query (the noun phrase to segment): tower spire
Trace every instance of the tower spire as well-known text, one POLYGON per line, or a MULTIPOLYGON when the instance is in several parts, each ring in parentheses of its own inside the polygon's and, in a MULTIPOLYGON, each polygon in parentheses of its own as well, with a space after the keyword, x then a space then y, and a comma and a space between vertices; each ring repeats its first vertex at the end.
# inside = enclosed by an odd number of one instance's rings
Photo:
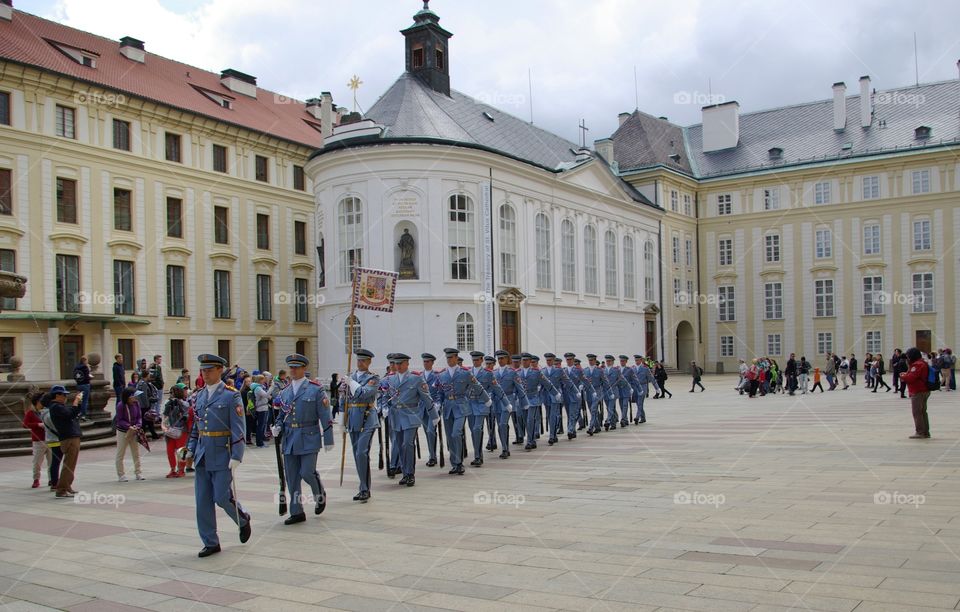
POLYGON ((419 79, 433 90, 448 96, 450 95, 449 65, 449 39, 453 35, 439 25, 439 18, 429 7, 429 0, 423 0, 423 8, 413 16, 414 24, 400 32, 405 36, 406 71, 419 79))

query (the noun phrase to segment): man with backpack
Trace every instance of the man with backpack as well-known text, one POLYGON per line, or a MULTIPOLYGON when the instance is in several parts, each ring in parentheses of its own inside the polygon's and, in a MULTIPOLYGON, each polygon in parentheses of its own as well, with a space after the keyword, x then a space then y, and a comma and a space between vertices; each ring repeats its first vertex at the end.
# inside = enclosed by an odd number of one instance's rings
POLYGON ((695 392, 696 387, 699 386, 702 392, 705 392, 705 388, 702 384, 701 380, 703 372, 702 368, 697 365, 695 361, 691 361, 690 367, 690 371, 692 376, 692 386, 690 392, 695 392))

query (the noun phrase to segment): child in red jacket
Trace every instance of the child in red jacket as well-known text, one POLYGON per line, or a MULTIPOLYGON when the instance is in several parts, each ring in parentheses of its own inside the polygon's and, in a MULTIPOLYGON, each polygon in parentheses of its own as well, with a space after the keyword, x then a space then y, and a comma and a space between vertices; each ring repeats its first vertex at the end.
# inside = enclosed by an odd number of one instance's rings
POLYGON ((42 407, 39 400, 29 407, 26 412, 22 422, 22 426, 30 431, 33 454, 33 479, 32 488, 38 488, 41 471, 44 461, 50 466, 50 449, 46 443, 46 432, 40 414, 42 407))

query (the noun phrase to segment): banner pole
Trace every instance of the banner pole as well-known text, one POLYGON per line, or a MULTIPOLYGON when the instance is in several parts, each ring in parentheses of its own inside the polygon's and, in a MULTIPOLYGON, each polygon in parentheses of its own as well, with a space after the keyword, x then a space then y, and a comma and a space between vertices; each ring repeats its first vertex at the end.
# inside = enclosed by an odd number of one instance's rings
MULTIPOLYGON (((348 320, 348 326, 347 366, 346 373, 347 378, 351 375, 353 338, 355 325, 354 321, 356 302, 357 272, 354 267, 351 297, 351 308, 348 320)), ((340 478, 340 486, 342 487, 344 476, 347 427, 347 415, 349 408, 349 400, 350 396, 348 395, 344 402, 342 437, 342 448, 340 478)), ((346 390, 349 391, 349 385, 346 390)))

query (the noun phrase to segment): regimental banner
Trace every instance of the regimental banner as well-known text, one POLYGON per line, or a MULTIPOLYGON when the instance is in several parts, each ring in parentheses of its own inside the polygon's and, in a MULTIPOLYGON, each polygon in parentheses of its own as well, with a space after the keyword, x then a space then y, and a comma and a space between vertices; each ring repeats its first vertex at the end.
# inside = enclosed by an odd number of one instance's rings
POLYGON ((354 291, 353 302, 356 309, 371 310, 383 312, 393 312, 398 276, 397 272, 364 268, 355 268, 356 281, 354 285, 354 291))

